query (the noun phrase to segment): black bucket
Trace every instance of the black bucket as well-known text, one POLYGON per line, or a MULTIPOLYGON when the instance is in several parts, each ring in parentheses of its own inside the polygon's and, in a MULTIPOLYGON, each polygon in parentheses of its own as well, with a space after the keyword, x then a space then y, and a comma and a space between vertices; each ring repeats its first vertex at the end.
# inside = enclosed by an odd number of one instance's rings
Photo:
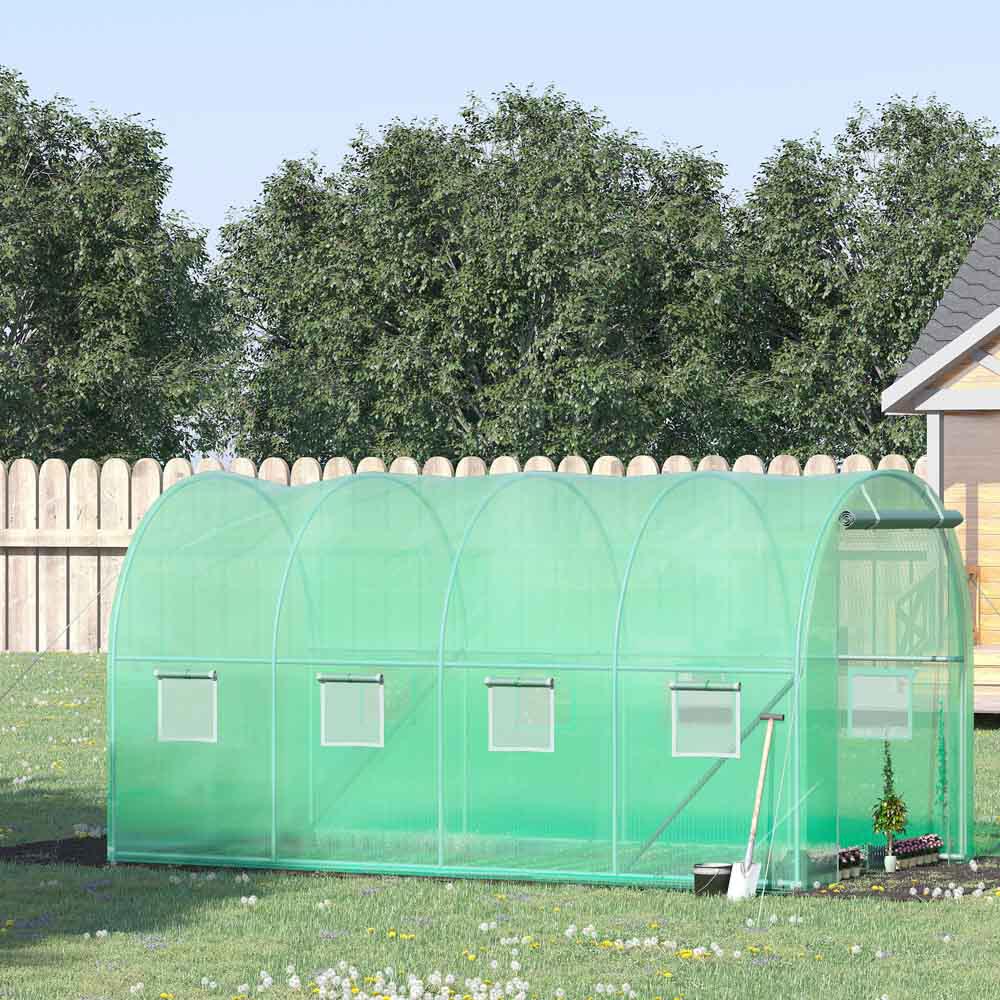
POLYGON ((694 878, 694 892, 696 896, 711 895, 725 895, 728 889, 733 863, 700 863, 693 866, 694 878))

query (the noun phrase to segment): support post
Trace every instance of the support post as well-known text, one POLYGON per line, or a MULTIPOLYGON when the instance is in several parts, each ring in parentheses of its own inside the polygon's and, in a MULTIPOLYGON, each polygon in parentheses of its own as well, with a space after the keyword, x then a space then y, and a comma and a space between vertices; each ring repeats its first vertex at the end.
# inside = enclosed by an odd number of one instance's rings
POLYGON ((944 414, 940 412, 927 413, 927 478, 928 485, 939 498, 943 499, 944 495, 944 414))

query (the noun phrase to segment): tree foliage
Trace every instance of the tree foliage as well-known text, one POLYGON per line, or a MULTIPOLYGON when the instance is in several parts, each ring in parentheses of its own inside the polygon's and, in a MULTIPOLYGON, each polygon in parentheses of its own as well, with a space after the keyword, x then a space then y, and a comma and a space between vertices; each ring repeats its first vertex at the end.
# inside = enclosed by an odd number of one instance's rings
POLYGON ((204 238, 162 212, 169 177, 161 134, 133 119, 115 119, 104 115, 80 116, 63 100, 35 101, 20 76, 0 67, 0 453, 6 457, 164 456, 189 450, 208 423, 207 385, 220 341, 206 279, 208 262, 204 238))
POLYGON ((491 108, 471 101, 455 126, 393 122, 377 140, 360 134, 340 170, 326 173, 314 161, 290 161, 266 183, 262 198, 239 220, 223 229, 221 275, 232 315, 251 341, 236 418, 239 448, 251 454, 361 454, 636 452, 705 448, 743 422, 719 359, 733 331, 728 295, 729 246, 722 166, 694 151, 650 149, 554 91, 538 95, 509 90, 491 108))
POLYGON ((935 99, 924 103, 896 99, 869 112, 859 108, 828 149, 816 139, 784 142, 762 166, 745 204, 736 210, 738 238, 759 306, 760 337, 771 341, 770 362, 757 373, 752 402, 762 417, 758 428, 763 451, 827 452, 842 456, 854 451, 881 454, 896 450, 915 457, 923 451, 923 427, 918 419, 884 418, 879 395, 891 382, 986 219, 1000 211, 1000 154, 993 127, 983 121, 972 121, 935 99))

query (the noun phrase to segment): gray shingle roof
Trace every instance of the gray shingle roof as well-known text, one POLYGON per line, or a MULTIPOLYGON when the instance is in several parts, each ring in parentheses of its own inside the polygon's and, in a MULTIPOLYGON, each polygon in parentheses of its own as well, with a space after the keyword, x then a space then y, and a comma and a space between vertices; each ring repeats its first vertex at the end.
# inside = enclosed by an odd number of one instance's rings
POLYGON ((987 221, 980 233, 903 365, 898 370, 896 378, 904 376, 941 348, 955 339, 1000 306, 1000 218, 987 221))

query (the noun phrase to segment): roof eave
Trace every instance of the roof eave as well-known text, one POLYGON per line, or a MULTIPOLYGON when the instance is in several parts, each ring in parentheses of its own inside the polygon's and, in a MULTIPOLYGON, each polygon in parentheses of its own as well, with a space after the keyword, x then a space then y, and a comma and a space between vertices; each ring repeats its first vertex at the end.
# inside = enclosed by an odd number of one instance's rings
POLYGON ((927 411, 918 407, 926 401, 919 396, 928 382, 1000 329, 1000 307, 998 307, 948 344, 944 345, 931 356, 894 382, 881 395, 882 412, 887 415, 907 415, 927 411))

